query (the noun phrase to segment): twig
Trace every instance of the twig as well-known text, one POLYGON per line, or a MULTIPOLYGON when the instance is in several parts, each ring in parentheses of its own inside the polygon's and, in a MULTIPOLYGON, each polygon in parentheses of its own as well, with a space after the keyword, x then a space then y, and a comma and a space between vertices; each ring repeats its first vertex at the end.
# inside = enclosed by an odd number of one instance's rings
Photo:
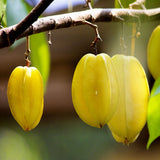
MULTIPOLYGON (((96 35, 95 39, 93 40, 95 41, 92 41, 91 47, 95 48, 94 49, 95 54, 97 54, 97 43, 100 39, 102 42, 102 40, 99 34, 98 27, 98 26, 90 22, 86 21, 84 21, 84 22, 94 28, 96 35)), ((86 0, 86 4, 88 5, 90 10, 92 10, 93 9, 91 3, 92 0, 86 0)))
POLYGON ((120 0, 118 0, 118 2, 121 8, 124 8, 120 0))
POLYGON ((52 33, 50 29, 48 32, 48 44, 51 45, 52 44, 51 35, 52 37, 52 33))
POLYGON ((130 10, 131 9, 136 8, 141 8, 145 10, 146 9, 144 5, 145 1, 146 0, 136 0, 136 1, 130 4, 129 5, 130 10))
POLYGON ((0 30, 0 48, 8 47, 10 45, 17 39, 28 36, 34 34, 51 30, 56 29, 63 28, 80 25, 81 25, 85 24, 81 22, 77 23, 78 21, 83 19, 84 20, 92 23, 99 22, 122 22, 122 20, 127 23, 134 22, 138 23, 137 22, 137 17, 134 16, 138 16, 141 23, 146 22, 158 20, 160 19, 160 8, 142 10, 138 9, 139 10, 131 9, 103 9, 99 8, 101 9, 95 9, 77 12, 75 12, 59 15, 51 16, 39 19, 35 22, 17 38, 13 37, 11 37, 12 33, 17 25, 11 26, 0 30), (9 42, 13 42, 11 43, 9 45, 9 42))
POLYGON ((92 0, 86 0, 86 3, 89 8, 89 9, 93 9, 91 3, 92 0))
POLYGON ((92 27, 95 31, 96 36, 94 40, 93 42, 92 40, 91 47, 94 47, 95 48, 98 41, 101 40, 102 42, 102 40, 99 33, 98 28, 98 26, 97 25, 85 20, 80 20, 77 22, 76 23, 82 22, 80 23, 86 24, 92 27))

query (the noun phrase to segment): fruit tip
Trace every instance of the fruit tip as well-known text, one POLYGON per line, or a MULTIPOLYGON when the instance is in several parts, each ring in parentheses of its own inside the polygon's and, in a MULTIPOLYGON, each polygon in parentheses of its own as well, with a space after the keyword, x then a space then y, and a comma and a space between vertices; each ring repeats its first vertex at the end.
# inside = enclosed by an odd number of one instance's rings
POLYGON ((151 144, 151 142, 149 140, 147 143, 146 149, 149 150, 149 148, 151 144))
POLYGON ((99 127, 102 128, 104 126, 101 124, 99 124, 99 127))
POLYGON ((128 139, 127 138, 126 136, 123 142, 123 145, 125 145, 129 146, 130 143, 128 139))
POLYGON ((27 128, 23 130, 27 131, 26 132, 30 130, 31 129, 27 128))

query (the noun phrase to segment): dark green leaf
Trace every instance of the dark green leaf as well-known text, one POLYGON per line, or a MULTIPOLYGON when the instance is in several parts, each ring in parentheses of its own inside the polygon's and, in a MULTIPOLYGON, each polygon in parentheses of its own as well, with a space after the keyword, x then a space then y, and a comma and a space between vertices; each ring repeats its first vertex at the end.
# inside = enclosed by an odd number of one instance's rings
POLYGON ((45 33, 40 33, 38 34, 32 35, 31 38, 31 62, 32 66, 35 66, 41 73, 43 79, 44 89, 45 91, 46 87, 46 86, 48 79, 50 68, 50 55, 48 43, 46 39, 46 37, 45 33))
POLYGON ((7 25, 6 20, 6 6, 7 0, 0 0, 0 22, 3 27, 5 27, 7 25))
POLYGON ((154 84, 154 85, 151 92, 151 96, 149 100, 147 116, 147 122, 149 133, 149 139, 147 145, 147 149, 149 149, 149 147, 154 140, 160 136, 160 77, 159 77, 154 84))

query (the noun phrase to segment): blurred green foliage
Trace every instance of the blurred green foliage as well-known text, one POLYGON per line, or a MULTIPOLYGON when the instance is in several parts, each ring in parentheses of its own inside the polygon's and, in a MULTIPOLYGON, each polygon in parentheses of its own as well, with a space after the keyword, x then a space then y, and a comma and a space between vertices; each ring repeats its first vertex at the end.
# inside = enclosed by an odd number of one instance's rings
POLYGON ((7 0, 0 0, 0 22, 3 27, 5 27, 7 25, 6 18, 6 4, 7 0))
POLYGON ((46 89, 46 87, 48 80, 50 69, 50 52, 48 44, 45 33, 40 33, 38 34, 33 35, 30 37, 31 43, 31 65, 37 68, 40 72, 42 76, 43 80, 44 92, 46 89))
POLYGON ((160 0, 145 0, 145 6, 147 9, 156 8, 160 7, 160 0))
POLYGON ((3 160, 63 160, 97 160, 101 158, 105 154, 110 152, 114 148, 116 143, 112 137, 112 136, 108 129, 105 127, 102 129, 91 127, 87 125, 80 120, 72 117, 64 119, 59 118, 53 119, 49 121, 42 120, 38 127, 31 131, 27 132, 23 131, 20 127, 14 120, 10 121, 5 121, 7 120, 0 121, 0 159, 3 160))

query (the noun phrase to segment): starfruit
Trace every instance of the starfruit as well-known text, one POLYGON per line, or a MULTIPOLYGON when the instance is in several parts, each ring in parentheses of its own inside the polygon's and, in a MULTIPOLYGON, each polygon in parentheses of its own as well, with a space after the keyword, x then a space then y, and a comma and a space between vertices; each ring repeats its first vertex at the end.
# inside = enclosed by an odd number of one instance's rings
POLYGON ((36 127, 40 121, 43 111, 43 84, 41 75, 39 71, 34 67, 27 67, 17 66, 13 71, 10 76, 8 83, 7 93, 9 106, 12 114, 14 118, 22 128, 26 131, 30 130, 36 127))
POLYGON ((118 90, 119 90, 116 76, 113 65, 112 64, 111 58, 106 54, 102 53, 96 56, 90 53, 83 56, 76 67, 73 78, 72 85, 72 99, 74 107, 77 113, 82 120, 89 125, 95 127, 100 128, 110 120, 115 112, 116 111, 119 94, 118 90))
POLYGON ((147 107, 149 98, 149 88, 147 79, 144 71, 143 68, 138 60, 134 57, 132 56, 116 55, 112 57, 112 62, 114 66, 116 69, 116 73, 118 80, 118 84, 120 92, 118 102, 118 107, 116 112, 111 119, 108 124, 109 127, 115 140, 119 142, 123 142, 124 144, 128 144, 134 142, 137 138, 140 132, 143 128, 146 122, 147 111, 147 107))
POLYGON ((150 71, 150 72, 154 78, 155 79, 157 79, 160 75, 160 43, 159 45, 160 37, 160 25, 156 27, 152 33, 148 43, 147 52, 147 57, 148 67, 150 71))

